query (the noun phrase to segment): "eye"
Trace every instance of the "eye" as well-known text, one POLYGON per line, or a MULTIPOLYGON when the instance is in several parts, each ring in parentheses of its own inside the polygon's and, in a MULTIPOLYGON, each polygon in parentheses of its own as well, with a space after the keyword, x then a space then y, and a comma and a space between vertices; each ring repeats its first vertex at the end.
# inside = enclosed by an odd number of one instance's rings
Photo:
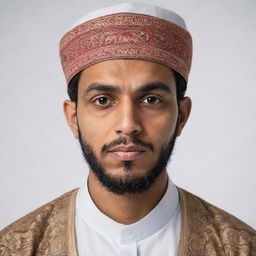
POLYGON ((146 97, 142 102, 142 103, 149 104, 154 105, 152 104, 157 104, 161 102, 160 99, 154 96, 148 96, 150 97, 146 97))
POLYGON ((94 99, 93 102, 94 103, 99 106, 107 106, 111 104, 112 102, 108 97, 102 96, 101 97, 94 99))

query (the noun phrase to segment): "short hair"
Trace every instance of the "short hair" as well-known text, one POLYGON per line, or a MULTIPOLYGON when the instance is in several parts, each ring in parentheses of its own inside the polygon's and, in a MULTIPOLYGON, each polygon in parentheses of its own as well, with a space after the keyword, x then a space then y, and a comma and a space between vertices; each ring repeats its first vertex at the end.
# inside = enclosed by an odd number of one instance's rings
MULTIPOLYGON (((177 71, 173 70, 176 84, 177 98, 177 100, 178 102, 184 98, 187 87, 187 83, 186 81, 177 71)), ((75 75, 69 82, 67 91, 71 101, 77 103, 78 93, 78 85, 80 76, 82 71, 81 71, 75 75)))

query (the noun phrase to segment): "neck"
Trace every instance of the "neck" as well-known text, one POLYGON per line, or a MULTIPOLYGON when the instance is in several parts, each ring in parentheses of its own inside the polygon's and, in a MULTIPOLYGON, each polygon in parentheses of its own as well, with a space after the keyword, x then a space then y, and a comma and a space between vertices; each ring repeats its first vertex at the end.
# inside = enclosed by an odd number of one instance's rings
POLYGON ((117 222, 124 224, 130 224, 134 223, 138 221, 144 217, 156 206, 163 196, 165 192, 167 187, 168 179, 167 170, 163 171, 153 184, 148 190, 138 194, 128 194, 128 193, 121 195, 114 194, 114 193, 109 191, 101 185, 94 173, 90 169, 88 179, 88 187, 90 195, 95 204, 99 210, 109 217, 117 222))

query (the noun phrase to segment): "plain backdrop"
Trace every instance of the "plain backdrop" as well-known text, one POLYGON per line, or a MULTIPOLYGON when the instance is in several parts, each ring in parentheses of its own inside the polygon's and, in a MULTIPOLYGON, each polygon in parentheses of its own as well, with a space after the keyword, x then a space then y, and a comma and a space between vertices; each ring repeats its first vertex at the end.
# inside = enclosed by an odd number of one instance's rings
MULTIPOLYGON (((64 119, 62 104, 67 97, 65 80, 61 69, 58 52, 59 40, 73 23, 86 13, 95 9, 122 2, 118 0, 43 0, 0 0, 0 89, 0 118, 1 122, 0 131, 0 229, 36 208, 85 182, 88 168, 82 157, 78 143, 73 137, 64 119)), ((141 2, 163 6, 179 13, 185 20, 193 38, 194 48, 192 67, 187 94, 193 99, 193 107, 190 119, 182 135, 178 140, 168 170, 171 177, 178 186, 182 187, 231 213, 256 228, 256 136, 256 103, 255 99, 256 89, 255 79, 256 71, 256 0, 168 0, 147 0, 141 2)))

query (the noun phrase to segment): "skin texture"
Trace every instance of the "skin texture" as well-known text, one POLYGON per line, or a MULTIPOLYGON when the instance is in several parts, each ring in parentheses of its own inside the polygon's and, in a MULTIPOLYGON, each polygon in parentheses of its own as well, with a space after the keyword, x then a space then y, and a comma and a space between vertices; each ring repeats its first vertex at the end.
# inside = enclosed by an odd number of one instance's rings
MULTIPOLYGON (((125 181, 134 178, 145 176, 159 158, 162 149, 167 147, 176 130, 177 136, 179 136, 189 116, 191 108, 191 99, 186 97, 178 103, 176 96, 176 88, 174 76, 171 69, 161 64, 140 60, 111 60, 92 65, 82 72, 78 86, 78 100, 77 105, 67 99, 64 103, 64 110, 67 121, 75 137, 79 138, 78 126, 79 126, 82 140, 90 145, 107 174, 125 181), (109 147, 107 151, 102 150, 107 145, 121 137, 126 139, 120 146, 126 147, 135 146, 132 139, 135 137, 148 144, 152 147, 138 146, 143 153, 138 153, 137 149, 129 153, 118 150, 113 153, 108 150, 115 150, 115 146, 109 147), (128 171, 124 166, 124 160, 130 160, 131 166, 128 171)), ((121 195, 116 194, 103 187, 92 170, 89 170, 88 185, 90 194, 94 202, 103 213, 120 223, 127 224, 133 223, 144 217, 161 199, 166 189, 168 178, 165 168, 149 189, 143 192, 135 194, 125 193, 121 195)))

